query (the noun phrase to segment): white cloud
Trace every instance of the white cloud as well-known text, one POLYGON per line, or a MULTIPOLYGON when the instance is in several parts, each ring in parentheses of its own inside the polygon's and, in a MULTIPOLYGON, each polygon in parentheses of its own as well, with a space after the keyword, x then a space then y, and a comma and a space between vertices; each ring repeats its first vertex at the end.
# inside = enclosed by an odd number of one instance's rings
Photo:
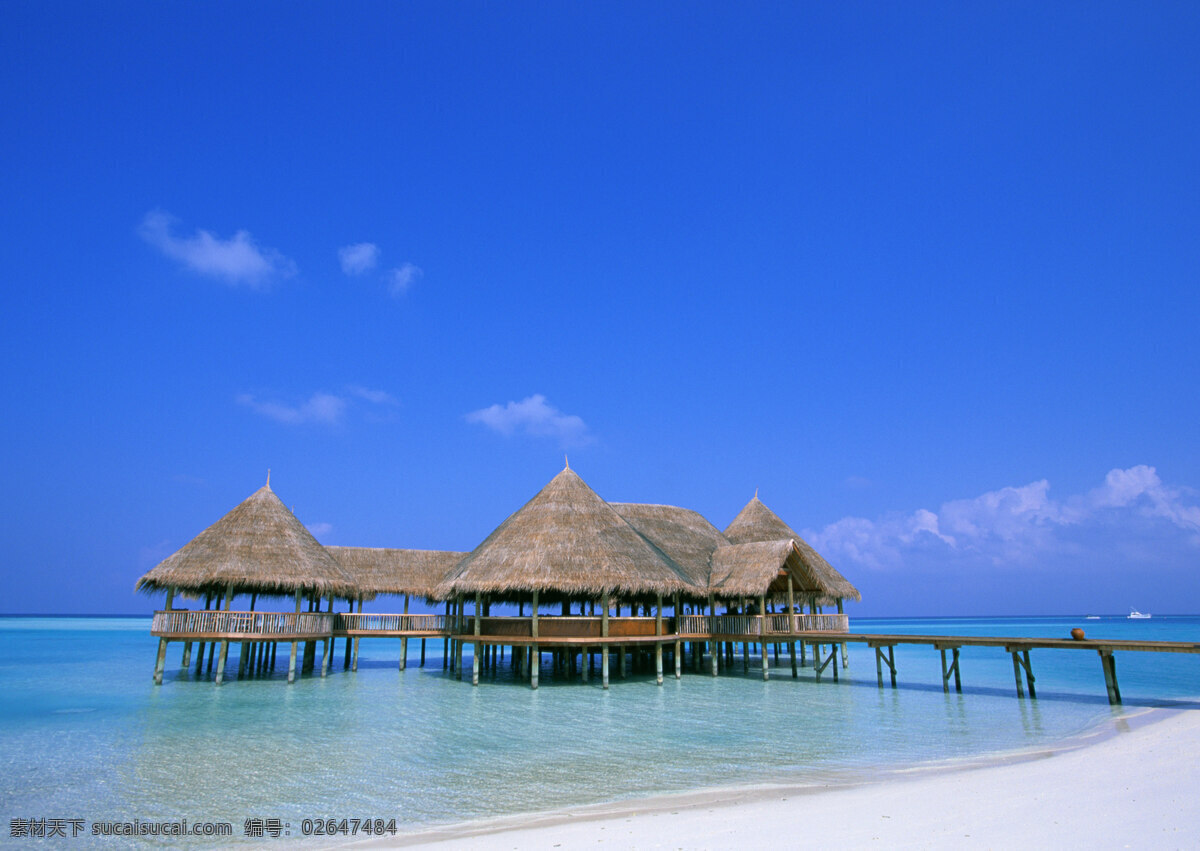
POLYGON ((306 528, 314 537, 319 539, 323 536, 326 536, 333 531, 333 525, 327 522, 314 522, 316 523, 306 524, 306 528))
POLYGON ((412 284, 423 276, 423 270, 411 263, 406 263, 401 266, 390 270, 387 275, 389 293, 394 297, 399 297, 405 294, 412 284))
POLYGON ((342 398, 331 394, 318 392, 313 394, 307 401, 294 406, 272 401, 261 401, 251 394, 242 394, 237 397, 238 402, 264 416, 282 423, 291 424, 315 423, 326 424, 335 424, 341 421, 346 408, 346 401, 342 398))
POLYGON ((590 440, 586 425, 580 417, 562 413, 549 403, 543 395, 535 394, 519 402, 510 401, 505 405, 496 404, 467 414, 465 418, 468 422, 481 424, 505 436, 521 433, 533 436, 555 438, 566 444, 582 444, 590 440))
POLYGON ((372 389, 359 385, 351 385, 346 388, 347 393, 361 399, 374 404, 393 406, 399 404, 397 399, 389 393, 385 391, 372 389))
POLYGON ((263 400, 252 394, 244 393, 236 397, 237 402, 268 418, 290 425, 313 423, 332 425, 342 422, 353 401, 360 401, 375 406, 393 407, 400 403, 390 393, 358 385, 349 385, 342 395, 320 392, 313 393, 307 400, 297 404, 289 404, 277 401, 263 400))
POLYGON ((338 254, 342 272, 349 276, 356 276, 361 275, 375 268, 378 262, 380 254, 379 248, 373 243, 364 242, 346 246, 339 249, 338 254))
POLYGON ((834 562, 844 561, 878 569, 897 567, 918 552, 937 551, 944 557, 983 561, 995 565, 1028 563, 1044 555, 1077 550, 1090 539, 1109 539, 1112 533, 1090 534, 1103 526, 1127 537, 1143 533, 1146 520, 1160 525, 1160 533, 1183 538, 1188 546, 1200 546, 1200 506, 1187 504, 1185 489, 1166 487, 1153 467, 1143 465, 1109 471, 1102 486, 1059 502, 1051 498, 1049 481, 1043 480, 1017 487, 1005 487, 974 498, 945 502, 936 513, 927 509, 875 519, 848 517, 804 535, 817 550, 834 562))
POLYGON ((156 210, 146 214, 138 230, 141 237, 168 257, 178 261, 195 273, 220 279, 231 285, 245 285, 255 289, 264 289, 274 280, 295 274, 296 268, 292 261, 273 249, 258 246, 247 231, 238 231, 233 237, 223 240, 206 230, 197 230, 193 236, 181 237, 172 234, 173 218, 165 212, 156 210))

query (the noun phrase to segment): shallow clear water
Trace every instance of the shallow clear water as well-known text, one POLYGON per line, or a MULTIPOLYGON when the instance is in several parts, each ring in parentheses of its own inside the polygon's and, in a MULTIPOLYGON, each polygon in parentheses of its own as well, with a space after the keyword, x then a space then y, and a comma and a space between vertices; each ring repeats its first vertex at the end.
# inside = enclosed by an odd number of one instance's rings
MULTIPOLYGON (((398 639, 363 640, 358 673, 342 672, 340 642, 329 677, 306 676, 287 686, 284 644, 274 678, 229 680, 220 689, 179 669, 182 644, 170 644, 165 684, 156 688, 150 680, 158 641, 149 635, 149 618, 0 618, 0 798, 6 818, 223 820, 235 824, 233 841, 241 841, 245 819, 277 817, 293 825, 293 840, 303 818, 395 818, 400 829, 707 787, 780 782, 812 784, 921 762, 968 758, 1052 744, 1138 706, 1172 704, 1200 708, 1200 655, 1117 653, 1124 709, 1108 706, 1099 658, 1092 652, 1036 650, 1032 655, 1039 699, 1016 699, 1011 661, 1001 648, 964 648, 961 663, 964 694, 943 694, 939 654, 929 646, 896 648, 900 688, 877 688, 873 651, 852 644, 849 669, 815 684, 811 667, 792 680, 784 651, 767 684, 755 664, 742 676, 739 650, 733 675, 686 674, 656 687, 652 674, 613 680, 611 689, 555 678, 545 663, 538 692, 511 678, 506 669, 475 689, 442 673, 439 641, 429 641, 425 668, 416 667, 420 643, 411 641, 409 670, 397 672, 398 639)), ((1200 617, 1156 617, 1147 621, 1083 618, 851 620, 856 632, 1064 637, 1078 625, 1092 637, 1200 640, 1200 617)), ((228 670, 237 671, 234 644, 228 670)))

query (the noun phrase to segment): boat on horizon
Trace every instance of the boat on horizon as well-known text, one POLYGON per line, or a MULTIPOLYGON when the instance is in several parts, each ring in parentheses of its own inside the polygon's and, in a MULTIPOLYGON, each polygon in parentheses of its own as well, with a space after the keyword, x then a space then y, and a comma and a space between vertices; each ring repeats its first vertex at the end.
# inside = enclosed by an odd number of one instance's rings
POLYGON ((1096 619, 1096 620, 1100 619, 1100 616, 1096 615, 1087 615, 1084 619, 1091 620, 1096 619))
POLYGON ((1127 619, 1148 619, 1153 616, 1149 613, 1143 613, 1131 607, 1130 612, 1127 619))

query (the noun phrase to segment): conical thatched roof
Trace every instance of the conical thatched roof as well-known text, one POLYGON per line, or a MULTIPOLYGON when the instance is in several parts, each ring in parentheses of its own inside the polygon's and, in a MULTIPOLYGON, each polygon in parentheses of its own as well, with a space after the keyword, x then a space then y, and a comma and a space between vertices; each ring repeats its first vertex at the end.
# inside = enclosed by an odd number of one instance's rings
POLYGON ((402 549, 328 546, 327 550, 356 583, 362 593, 375 594, 409 595, 433 600, 436 587, 444 580, 448 573, 468 553, 460 552, 402 549))
POLYGON ((689 590, 698 595, 703 595, 709 586, 712 569, 712 556, 717 547, 728 546, 728 541, 710 522, 697 512, 673 506, 624 503, 610 503, 611 507, 657 548, 667 555, 694 588, 689 590))
POLYGON ((835 599, 839 598, 861 600, 860 592, 755 495, 724 531, 724 537, 736 544, 783 540, 793 541, 801 559, 820 580, 827 596, 835 599))
POLYGON ((221 591, 232 584, 236 593, 291 594, 298 590, 326 595, 349 596, 358 593, 354 581, 280 500, 268 485, 261 488, 177 552, 166 559, 138 580, 136 589, 152 591, 173 587, 192 592, 221 591))
POLYGON ((480 592, 500 596, 523 594, 537 590, 551 598, 558 595, 599 595, 605 592, 628 596, 689 590, 681 572, 664 553, 650 543, 567 467, 516 513, 510 516, 457 565, 437 591, 439 597, 480 592))
POLYGON ((713 554, 711 583, 713 592, 724 598, 768 596, 781 597, 787 593, 787 572, 792 573, 794 594, 799 598, 814 597, 821 603, 831 601, 824 584, 802 557, 797 545, 789 539, 733 544, 718 548, 713 554))

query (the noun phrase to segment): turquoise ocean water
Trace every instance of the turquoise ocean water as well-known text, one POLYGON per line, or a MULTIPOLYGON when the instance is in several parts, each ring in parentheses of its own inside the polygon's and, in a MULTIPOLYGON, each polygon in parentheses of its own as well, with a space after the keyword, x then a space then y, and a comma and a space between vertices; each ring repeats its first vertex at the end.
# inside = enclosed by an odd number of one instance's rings
MULTIPOLYGON (((170 644, 164 684, 155 688, 151 676, 158 641, 149 635, 149 618, 4 618, 0 620, 0 800, 5 819, 76 818, 92 822, 150 820, 226 821, 235 825, 233 838, 192 840, 195 845, 242 843, 246 818, 278 818, 291 825, 294 841, 304 819, 394 818, 402 831, 461 821, 706 788, 774 783, 821 784, 919 763, 965 759, 1052 745, 1140 707, 1165 704, 1200 710, 1200 655, 1117 653, 1123 708, 1108 706, 1099 658, 1092 652, 1033 650, 1038 700, 1016 699, 1010 658, 1002 649, 966 648, 962 651, 963 694, 942 693, 939 653, 928 647, 897 647, 899 689, 877 688, 873 651, 852 644, 849 669, 815 684, 811 667, 792 680, 784 651, 767 684, 757 667, 723 676, 689 673, 656 687, 652 673, 617 680, 604 692, 597 681, 557 680, 545 663, 536 693, 504 671, 474 687, 454 680, 441 670, 441 641, 429 641, 425 668, 417 667, 418 642, 411 642, 408 671, 397 672, 398 639, 363 640, 358 673, 342 672, 340 642, 329 677, 306 676, 287 686, 283 645, 275 677, 226 681, 220 688, 179 669, 182 644, 170 644)), ((1074 625, 1094 637, 1200 641, 1200 617, 1155 617, 1151 620, 1059 618, 850 619, 855 632, 1065 637, 1074 625)), ((70 844, 129 845, 131 840, 79 837, 70 844)), ((236 673, 236 650, 231 648, 229 669, 236 673)))

